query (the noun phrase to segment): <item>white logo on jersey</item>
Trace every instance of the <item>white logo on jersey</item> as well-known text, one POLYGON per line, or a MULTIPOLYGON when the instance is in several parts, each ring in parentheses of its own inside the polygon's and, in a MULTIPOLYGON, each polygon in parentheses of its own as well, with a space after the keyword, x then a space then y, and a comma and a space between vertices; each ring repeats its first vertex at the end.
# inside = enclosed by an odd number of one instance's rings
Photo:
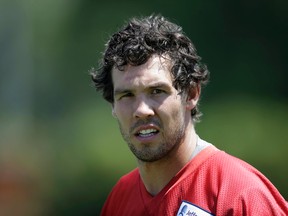
POLYGON ((212 216, 214 215, 197 206, 193 204, 186 201, 182 201, 182 202, 178 211, 177 216, 212 216))

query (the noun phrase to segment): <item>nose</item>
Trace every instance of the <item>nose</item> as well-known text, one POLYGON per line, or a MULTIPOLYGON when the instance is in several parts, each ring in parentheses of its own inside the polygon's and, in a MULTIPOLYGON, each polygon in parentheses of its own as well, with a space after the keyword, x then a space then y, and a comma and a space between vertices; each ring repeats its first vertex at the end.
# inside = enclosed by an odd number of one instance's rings
POLYGON ((144 97, 140 97, 135 101, 134 108, 134 112, 133 116, 136 118, 146 118, 154 115, 154 110, 152 106, 152 104, 149 100, 144 97))

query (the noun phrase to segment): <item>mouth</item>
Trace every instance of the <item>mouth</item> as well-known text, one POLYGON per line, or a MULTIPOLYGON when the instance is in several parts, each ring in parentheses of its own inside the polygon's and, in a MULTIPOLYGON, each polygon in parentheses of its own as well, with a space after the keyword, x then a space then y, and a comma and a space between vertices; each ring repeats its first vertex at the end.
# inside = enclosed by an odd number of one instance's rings
POLYGON ((143 138, 151 137, 152 136, 160 132, 158 130, 153 128, 148 128, 150 129, 145 129, 139 130, 136 134, 136 136, 143 138))

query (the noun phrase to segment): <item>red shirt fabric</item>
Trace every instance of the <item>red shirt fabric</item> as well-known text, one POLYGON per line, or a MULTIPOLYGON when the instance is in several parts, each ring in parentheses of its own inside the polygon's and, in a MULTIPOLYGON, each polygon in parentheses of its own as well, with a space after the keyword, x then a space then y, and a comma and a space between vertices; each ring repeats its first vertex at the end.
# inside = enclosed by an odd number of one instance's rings
MULTIPOLYGON (((200 152, 172 178, 170 182, 155 196, 151 196, 147 191, 141 179, 138 168, 121 178, 112 190, 106 201, 101 213, 102 216, 127 216, 131 215, 140 216, 158 216, 160 215, 175 216, 179 210, 180 206, 183 201, 190 203, 204 210, 212 215, 225 216, 243 216, 247 215, 260 216, 288 216, 288 204, 268 179, 251 165, 222 151, 211 145, 200 152)), ((199 216, 201 215, 189 211, 184 215, 199 216)))

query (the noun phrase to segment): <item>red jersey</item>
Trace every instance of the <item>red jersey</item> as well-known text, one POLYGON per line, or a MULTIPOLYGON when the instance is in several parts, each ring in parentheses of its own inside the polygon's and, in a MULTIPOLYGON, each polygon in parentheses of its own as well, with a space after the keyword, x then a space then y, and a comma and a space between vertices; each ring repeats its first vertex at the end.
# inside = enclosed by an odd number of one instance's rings
POLYGON ((132 215, 139 216, 158 216, 162 215, 173 216, 177 215, 198 216, 204 215, 231 216, 241 216, 245 215, 254 216, 288 216, 288 207, 287 203, 277 190, 267 178, 249 164, 222 151, 211 145, 200 152, 184 167, 180 170, 162 190, 155 196, 151 196, 147 191, 141 179, 138 169, 134 170, 120 179, 111 192, 101 212, 101 216, 128 216, 132 215))

